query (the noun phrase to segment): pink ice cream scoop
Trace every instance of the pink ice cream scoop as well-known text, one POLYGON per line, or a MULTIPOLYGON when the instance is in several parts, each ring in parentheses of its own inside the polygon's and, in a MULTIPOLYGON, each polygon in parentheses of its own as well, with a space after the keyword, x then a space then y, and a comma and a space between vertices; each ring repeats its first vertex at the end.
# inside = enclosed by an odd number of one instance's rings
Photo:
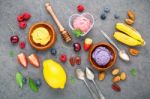
POLYGON ((92 24, 90 20, 90 19, 87 18, 83 16, 80 16, 76 18, 73 20, 73 25, 74 29, 79 29, 83 32, 87 32, 92 24))

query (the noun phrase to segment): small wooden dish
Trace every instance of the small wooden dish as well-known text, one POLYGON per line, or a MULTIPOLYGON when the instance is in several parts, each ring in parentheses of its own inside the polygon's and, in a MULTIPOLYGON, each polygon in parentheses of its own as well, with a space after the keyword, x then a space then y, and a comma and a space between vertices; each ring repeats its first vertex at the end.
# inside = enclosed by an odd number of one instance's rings
POLYGON ((100 71, 104 71, 110 68, 114 65, 116 61, 117 55, 116 51, 114 47, 108 43, 104 42, 99 42, 101 43, 98 43, 92 46, 89 52, 88 58, 93 68, 95 68, 95 69, 100 71), (111 59, 109 63, 104 66, 101 66, 96 63, 92 57, 92 54, 97 47, 106 47, 111 53, 113 58, 111 59))
POLYGON ((48 49, 49 48, 55 43, 56 39, 56 35, 54 30, 52 26, 49 24, 45 22, 38 22, 34 24, 30 27, 28 34, 28 40, 32 47, 38 50, 43 51, 48 49), (47 29, 48 30, 50 35, 51 35, 51 38, 49 42, 45 45, 44 46, 39 44, 34 43, 34 42, 31 35, 36 28, 40 28, 38 27, 43 27, 47 29))

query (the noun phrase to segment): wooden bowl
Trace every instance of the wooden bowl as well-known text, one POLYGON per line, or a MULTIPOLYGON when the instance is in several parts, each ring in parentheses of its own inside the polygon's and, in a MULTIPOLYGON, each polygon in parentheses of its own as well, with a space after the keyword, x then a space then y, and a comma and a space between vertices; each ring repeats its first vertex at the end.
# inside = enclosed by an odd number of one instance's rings
POLYGON ((55 43, 56 39, 56 35, 54 30, 52 26, 49 24, 45 22, 38 22, 34 24, 30 27, 28 34, 28 40, 32 47, 38 50, 43 51, 48 49, 49 48, 55 43), (38 27, 42 27, 46 28, 51 36, 51 38, 49 42, 45 45, 43 46, 44 45, 34 43, 34 42, 31 35, 36 28, 40 28, 38 27))
POLYGON ((88 58, 93 68, 95 68, 95 69, 100 71, 104 71, 110 68, 114 65, 116 61, 117 55, 116 51, 114 47, 108 43, 104 42, 99 42, 101 43, 98 43, 92 46, 89 52, 88 58), (105 47, 111 52, 112 56, 112 58, 109 62, 109 63, 104 66, 102 66, 98 65, 92 57, 92 54, 97 47, 105 47))

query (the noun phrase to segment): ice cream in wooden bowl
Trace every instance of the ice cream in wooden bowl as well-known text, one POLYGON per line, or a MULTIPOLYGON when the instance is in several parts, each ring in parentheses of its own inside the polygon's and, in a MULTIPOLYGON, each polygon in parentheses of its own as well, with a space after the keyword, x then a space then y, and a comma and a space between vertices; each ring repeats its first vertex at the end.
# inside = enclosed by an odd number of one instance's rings
POLYGON ((110 44, 105 42, 101 42, 99 43, 98 43, 92 46, 92 48, 90 49, 88 58, 93 68, 95 68, 95 69, 100 71, 104 71, 110 68, 115 64, 117 56, 115 48, 110 44))
POLYGON ((49 24, 45 22, 38 22, 34 24, 30 27, 30 29, 28 35, 28 40, 32 47, 38 50, 45 50, 49 48, 55 43, 56 39, 56 35, 54 30, 52 26, 49 24))

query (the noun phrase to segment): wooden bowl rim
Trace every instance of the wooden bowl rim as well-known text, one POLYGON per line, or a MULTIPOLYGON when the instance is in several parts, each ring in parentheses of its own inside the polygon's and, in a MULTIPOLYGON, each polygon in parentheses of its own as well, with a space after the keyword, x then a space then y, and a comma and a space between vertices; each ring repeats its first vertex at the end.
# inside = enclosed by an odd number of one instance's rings
POLYGON ((38 50, 42 50, 40 51, 45 50, 49 48, 54 44, 56 39, 56 35, 54 29, 51 24, 50 24, 46 22, 37 22, 33 24, 30 28, 28 34, 28 40, 32 47, 33 47, 38 50), (31 39, 32 39, 31 36, 32 30, 33 32, 34 27, 38 26, 36 25, 46 25, 52 32, 51 41, 50 39, 51 43, 50 41, 46 46, 39 46, 34 43, 31 39))
POLYGON ((88 58, 93 68, 95 68, 95 69, 100 71, 104 71, 110 68, 115 64, 117 57, 117 53, 115 48, 110 44, 106 42, 100 42, 95 44, 91 47, 91 48, 89 52, 88 58), (109 47, 109 49, 110 47, 114 55, 112 62, 108 67, 104 68, 102 68, 95 64, 94 63, 92 59, 92 53, 95 49, 97 47, 102 45, 104 45, 109 47))

